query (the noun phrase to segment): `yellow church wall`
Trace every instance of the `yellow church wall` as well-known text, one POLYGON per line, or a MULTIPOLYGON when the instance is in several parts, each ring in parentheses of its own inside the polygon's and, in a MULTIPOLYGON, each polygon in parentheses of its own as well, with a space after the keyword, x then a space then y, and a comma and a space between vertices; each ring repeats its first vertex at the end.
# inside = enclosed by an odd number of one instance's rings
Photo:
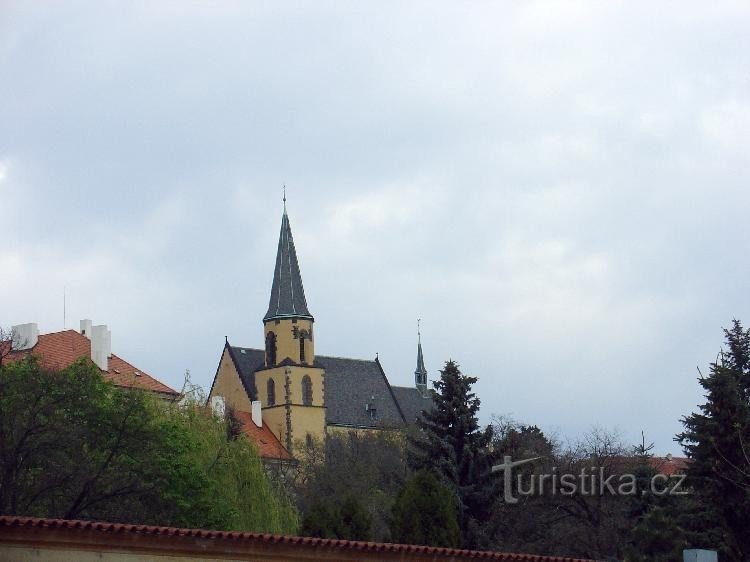
POLYGON ((291 406, 292 436, 295 441, 299 439, 305 439, 308 433, 313 439, 323 440, 325 437, 325 408, 321 407, 291 406))
POLYGON ((256 371, 255 378, 258 397, 264 408, 269 406, 267 387, 269 378, 273 378, 275 385, 275 399, 277 405, 286 403, 286 392, 285 383, 288 371, 289 382, 289 403, 303 405, 302 386, 302 380, 305 375, 309 376, 311 380, 313 393, 312 392, 313 406, 324 406, 324 370, 320 368, 291 366, 256 371))
POLYGON ((266 335, 270 330, 276 334, 277 354, 276 353, 277 363, 283 361, 286 357, 296 363, 300 363, 299 340, 294 338, 293 331, 295 327, 299 330, 305 330, 309 333, 313 333, 313 339, 305 339, 305 355, 306 363, 311 364, 314 362, 314 340, 313 323, 311 320, 297 319, 295 324, 292 319, 282 319, 278 320, 270 320, 264 323, 264 343, 266 335))
POLYGON ((287 446, 287 426, 286 413, 287 395, 286 380, 289 379, 288 398, 292 438, 292 442, 298 439, 304 439, 307 433, 316 438, 322 439, 325 435, 324 386, 324 370, 319 368, 294 366, 286 366, 256 371, 255 376, 256 387, 258 391, 258 397, 261 401, 264 419, 269 427, 284 445, 287 446), (312 406, 303 406, 302 380, 305 375, 310 377, 312 385, 312 406), (275 406, 269 406, 267 387, 269 379, 273 379, 275 384, 275 406))
POLYGON ((262 408, 262 414, 264 422, 284 446, 286 446, 286 408, 283 403, 274 407, 262 408))
POLYGON ((326 433, 329 435, 342 435, 352 433, 364 437, 370 436, 376 433, 379 435, 383 435, 393 442, 404 442, 406 433, 403 428, 381 427, 365 428, 334 425, 326 425, 326 433))
POLYGON ((223 396, 227 405, 231 406, 242 411, 251 411, 251 404, 235 366, 229 354, 229 350, 225 347, 213 386, 209 396, 209 399, 215 396, 223 396))

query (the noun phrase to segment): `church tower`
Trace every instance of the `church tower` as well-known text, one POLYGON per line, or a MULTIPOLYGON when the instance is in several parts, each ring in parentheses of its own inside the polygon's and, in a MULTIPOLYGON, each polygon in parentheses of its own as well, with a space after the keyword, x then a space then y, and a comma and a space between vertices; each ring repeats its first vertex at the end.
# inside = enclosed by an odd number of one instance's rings
POLYGON ((313 323, 314 319, 308 309, 285 201, 268 310, 263 318, 265 349, 265 365, 256 372, 256 388, 263 407, 263 416, 271 429, 290 452, 299 449, 300 444, 311 439, 323 439, 325 435, 324 370, 316 365, 314 347, 313 323))
POLYGON ((427 372, 424 363, 421 341, 421 332, 418 325, 418 338, 417 363, 415 373, 415 384, 417 388, 423 396, 427 396, 427 372))

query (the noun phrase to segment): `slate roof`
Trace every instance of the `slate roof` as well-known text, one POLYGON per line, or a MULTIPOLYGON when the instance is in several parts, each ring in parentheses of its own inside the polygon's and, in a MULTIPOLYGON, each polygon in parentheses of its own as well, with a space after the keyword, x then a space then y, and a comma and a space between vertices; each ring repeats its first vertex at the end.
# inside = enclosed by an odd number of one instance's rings
POLYGON ((317 356, 316 360, 325 370, 325 386, 326 424, 361 427, 404 426, 406 421, 378 360, 362 360, 333 357, 317 356), (375 416, 371 417, 366 405, 375 408, 375 416))
MULTIPOLYGON (((326 424, 350 427, 384 427, 401 426, 412 423, 423 407, 429 406, 430 400, 422 398, 416 388, 391 387, 378 360, 364 360, 323 356, 315 357, 315 366, 325 369, 325 386, 326 424), (369 404, 377 411, 373 419, 370 415, 369 411, 364 407, 369 404)), ((258 400, 258 395, 255 380, 255 371, 264 367, 265 354, 263 350, 230 346, 230 353, 237 367, 244 386, 251 400, 258 400)))
POLYGON ((288 216, 285 208, 283 213, 275 268, 268 310, 263 320, 286 318, 313 318, 307 307, 299 266, 288 216))
POLYGON ((429 396, 423 396, 418 389, 410 387, 403 387, 393 386, 392 389, 400 406, 406 420, 410 424, 415 422, 423 410, 429 410, 432 405, 432 400, 429 396))
MULTIPOLYGON (((64 369, 81 357, 91 357, 91 341, 85 336, 74 330, 66 330, 59 332, 39 335, 36 345, 28 350, 14 351, 4 359, 9 362, 19 360, 30 354, 36 355, 40 360, 42 366, 51 369, 64 369)), ((108 369, 102 372, 104 378, 117 386, 147 390, 166 395, 179 396, 178 392, 113 353, 108 359, 108 369)))

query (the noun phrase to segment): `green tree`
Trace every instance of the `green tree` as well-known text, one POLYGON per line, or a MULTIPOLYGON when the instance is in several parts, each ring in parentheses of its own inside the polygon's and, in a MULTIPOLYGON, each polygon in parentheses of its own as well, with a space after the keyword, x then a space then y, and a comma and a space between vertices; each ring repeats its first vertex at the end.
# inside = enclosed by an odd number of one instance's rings
POLYGON ((315 501, 303 518, 300 532, 305 536, 312 536, 324 538, 334 538, 352 540, 371 540, 372 518, 363 505, 361 501, 352 495, 347 495, 339 507, 331 499, 315 501))
POLYGON ((193 402, 182 405, 167 403, 146 392, 116 387, 104 380, 95 364, 85 358, 60 371, 44 369, 34 357, 0 366, 0 512, 6 514, 106 520, 110 521, 237 530, 292 532, 296 529, 296 513, 287 500, 272 488, 264 475, 256 450, 246 438, 227 439, 227 424, 193 402))
POLYGON ((455 497, 450 488, 444 485, 429 471, 421 471, 408 481, 399 493, 393 506, 391 526, 392 540, 396 542, 444 547, 459 547, 461 540, 460 531, 457 520, 455 497))
MULTIPOLYGON (((295 493, 300 511, 306 515, 303 519, 303 531, 313 536, 337 536, 334 531, 325 532, 314 530, 318 524, 310 513, 320 513, 326 521, 325 512, 336 511, 335 518, 339 515, 343 500, 349 496, 354 497, 372 519, 368 535, 377 540, 387 540, 389 535, 389 519, 393 502, 410 473, 404 458, 405 439, 400 432, 380 430, 368 433, 348 432, 331 433, 324 442, 316 440, 301 444, 303 453, 300 457, 299 473, 294 481, 295 493)), ((364 540, 365 534, 357 537, 364 540)))
POLYGON ((433 403, 432 409, 423 413, 417 423, 421 431, 413 440, 408 463, 415 469, 432 471, 451 487, 458 499, 459 517, 463 545, 468 548, 484 547, 487 542, 482 529, 483 523, 488 519, 495 496, 495 480, 491 473, 492 458, 488 448, 493 434, 491 426, 480 428, 477 416, 481 402, 471 390, 477 378, 463 375, 455 362, 449 360, 440 372, 440 379, 434 382, 433 403))
POLYGON ((683 418, 684 431, 676 437, 692 461, 688 470, 688 481, 707 512, 702 518, 706 532, 704 540, 721 548, 724 560, 750 560, 750 334, 738 320, 733 320, 732 327, 724 330, 726 347, 711 366, 709 375, 700 377, 699 382, 705 391, 706 402, 700 406, 700 411, 683 418), (709 521, 715 525, 708 529, 709 521))

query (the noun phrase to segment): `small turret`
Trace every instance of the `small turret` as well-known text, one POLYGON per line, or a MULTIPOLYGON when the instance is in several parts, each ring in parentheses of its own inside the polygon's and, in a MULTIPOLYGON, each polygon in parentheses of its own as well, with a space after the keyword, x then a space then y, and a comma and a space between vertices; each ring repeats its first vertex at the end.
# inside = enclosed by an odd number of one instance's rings
POLYGON ((418 319, 418 339, 417 362, 415 373, 415 385, 422 395, 427 395, 427 371, 424 364, 423 353, 421 343, 420 321, 418 319))

